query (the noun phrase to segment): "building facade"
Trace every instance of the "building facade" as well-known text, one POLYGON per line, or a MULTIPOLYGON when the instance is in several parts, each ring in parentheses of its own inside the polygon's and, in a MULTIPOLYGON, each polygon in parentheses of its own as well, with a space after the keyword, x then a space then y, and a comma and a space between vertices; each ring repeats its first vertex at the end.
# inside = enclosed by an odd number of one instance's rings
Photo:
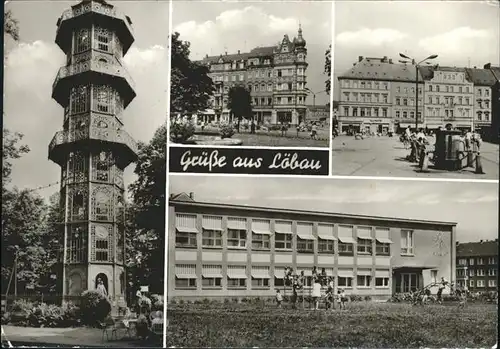
POLYGON ((456 274, 457 286, 462 287, 467 286, 470 291, 475 292, 497 291, 498 283, 498 239, 491 241, 486 241, 463 243, 457 244, 456 251, 457 251, 456 274))
POLYGON ((196 202, 193 195, 179 194, 170 198, 169 203, 168 295, 169 299, 188 298, 273 297, 277 288, 289 295, 283 280, 285 267, 291 267, 299 274, 302 270, 307 277, 306 292, 310 289, 313 267, 325 268, 327 275, 335 277, 335 288, 345 289, 347 294, 370 296, 375 299, 388 299, 393 293, 406 292, 423 287, 443 277, 449 280, 454 279, 455 267, 455 223, 423 221, 271 208, 196 202))
POLYGON ((323 123, 329 125, 330 121, 330 111, 328 106, 324 105, 308 105, 307 108, 305 121, 309 123, 310 122, 318 122, 323 123))
POLYGON ((491 124, 491 128, 489 133, 487 133, 486 137, 488 141, 498 144, 500 137, 500 66, 493 66, 489 63, 484 65, 484 69, 490 70, 493 75, 495 79, 495 83, 492 87, 492 104, 491 109, 492 113, 491 124))
POLYGON ((56 44, 68 55, 66 65, 60 69, 53 85, 53 97, 64 109, 63 130, 56 133, 49 146, 49 158, 61 167, 61 179, 60 196, 64 212, 63 237, 64 246, 62 291, 64 299, 80 296, 83 291, 97 288, 98 282, 102 281, 113 304, 125 303, 125 242, 124 219, 125 188, 123 181, 123 170, 136 159, 137 147, 135 142, 123 128, 122 112, 135 97, 132 81, 123 63, 123 57, 134 42, 130 18, 122 14, 113 6, 102 0, 97 1, 83 1, 64 12, 57 24, 56 44))
POLYGON ((364 131, 383 134, 392 131, 401 132, 405 127, 434 129, 443 128, 449 124, 454 128, 466 130, 474 129, 480 131, 485 136, 492 134, 491 138, 498 137, 499 128, 497 118, 500 111, 498 92, 500 70, 487 64, 483 69, 475 69, 435 66, 418 66, 407 64, 397 64, 387 57, 373 58, 360 56, 350 69, 339 77, 339 104, 338 129, 344 132, 351 129, 357 132, 364 131), (416 99, 418 83, 418 109, 416 99))
POLYGON ((435 67, 419 67, 425 82, 424 92, 425 122, 425 127, 432 129, 436 129, 440 127, 444 127, 449 124, 454 128, 466 130, 471 130, 474 126, 474 86, 467 73, 465 68, 442 67, 437 66, 435 67))
POLYGON ((239 85, 246 87, 250 92, 252 99, 253 114, 257 123, 268 124, 288 123, 295 125, 305 120, 306 110, 307 85, 306 73, 308 64, 306 42, 303 37, 301 28, 299 27, 297 37, 292 40, 286 34, 278 45, 274 46, 253 48, 250 52, 243 53, 239 51, 235 54, 222 54, 218 56, 207 56, 199 62, 209 66, 210 76, 214 82, 216 89, 212 100, 210 109, 199 113, 198 120, 209 122, 232 122, 228 107, 228 93, 231 87, 239 85))

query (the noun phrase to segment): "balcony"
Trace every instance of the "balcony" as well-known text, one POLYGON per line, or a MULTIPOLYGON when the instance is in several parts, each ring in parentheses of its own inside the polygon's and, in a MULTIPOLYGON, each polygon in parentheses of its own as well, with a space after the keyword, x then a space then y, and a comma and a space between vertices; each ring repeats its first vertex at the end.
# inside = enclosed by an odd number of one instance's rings
POLYGON ((103 142, 107 143, 110 148, 118 154, 124 167, 137 160, 138 146, 134 139, 125 131, 121 129, 116 130, 106 129, 102 129, 95 127, 91 127, 89 132, 87 130, 78 133, 65 131, 57 131, 49 145, 49 159, 60 165, 65 159, 68 153, 73 150, 77 143, 90 148, 95 145, 102 145, 103 142))
POLYGON ((99 1, 88 1, 90 2, 81 3, 72 7, 64 12, 57 22, 56 44, 66 53, 71 46, 71 40, 73 28, 82 26, 82 21, 86 26, 85 19, 87 19, 88 23, 94 22, 109 27, 114 28, 123 46, 123 54, 124 56, 134 41, 133 32, 130 18, 118 10, 113 6, 108 4, 104 4, 99 1))
POLYGON ((133 80, 125 67, 116 63, 112 63, 100 61, 94 57, 87 61, 78 63, 60 68, 52 86, 53 90, 52 96, 62 107, 67 104, 71 87, 81 84, 88 83, 94 83, 113 84, 121 94, 124 100, 124 109, 136 97, 135 88, 135 84, 133 80))

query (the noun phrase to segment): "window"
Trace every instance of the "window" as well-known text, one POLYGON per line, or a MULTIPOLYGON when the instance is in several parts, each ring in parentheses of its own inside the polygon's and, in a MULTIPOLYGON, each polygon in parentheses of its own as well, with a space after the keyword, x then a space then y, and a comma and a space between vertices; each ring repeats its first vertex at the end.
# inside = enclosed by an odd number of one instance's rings
POLYGON ((436 283, 437 281, 437 275, 438 271, 436 270, 431 270, 431 279, 433 283, 436 283))
POLYGON ((488 280, 488 287, 496 287, 496 280, 488 280))
POLYGON ((477 280, 477 287, 480 287, 481 288, 485 286, 485 284, 484 280, 477 280))
POLYGON ((296 226, 297 234, 297 252, 314 253, 314 242, 315 238, 313 235, 313 223, 304 223, 298 222, 296 226))
POLYGON ((469 276, 475 276, 475 270, 473 269, 469 269, 469 276))
POLYGON ((74 52, 75 54, 83 52, 90 49, 90 40, 89 36, 90 30, 86 28, 81 28, 76 34, 76 43, 74 52))
POLYGON ((361 288, 365 288, 370 287, 371 277, 370 275, 359 275, 358 273, 357 278, 357 287, 361 288))
POLYGON ((95 257, 95 261, 107 262, 111 256, 110 236, 109 230, 105 226, 97 225, 92 227, 93 236, 94 240, 95 257))
POLYGON ((352 256, 353 254, 353 246, 356 241, 353 238, 353 227, 351 226, 339 226, 338 229, 338 237, 339 241, 338 246, 338 251, 340 255, 348 256, 352 256))
POLYGON ((474 280, 470 280, 469 283, 469 287, 473 288, 475 285, 475 284, 474 280))
POLYGON ((100 188, 95 191, 93 199, 94 200, 95 218, 97 220, 102 220, 106 221, 111 219, 111 209, 110 205, 111 203, 111 193, 105 188, 100 188))
POLYGON ((389 277, 376 277, 375 280, 375 286, 381 288, 385 288, 389 287, 389 277))
POLYGON ((176 227, 176 247, 180 247, 197 248, 197 237, 198 231, 196 227, 196 215, 177 214, 175 223, 176 227))
POLYGON ((98 154, 94 154, 92 159, 95 170, 93 172, 93 179, 95 180, 107 182, 109 181, 109 173, 112 166, 111 153, 103 151, 98 154))
POLYGON ((478 258, 477 261, 477 265, 483 265, 484 263, 484 262, 483 258, 478 258))
POLYGON ((90 88, 85 85, 81 85, 72 88, 70 94, 71 114, 75 114, 87 112, 89 108, 90 102, 90 88))
POLYGON ((242 248, 246 247, 247 232, 246 227, 246 218, 233 218, 229 217, 227 223, 227 244, 229 248, 234 247, 242 247, 242 248))
POLYGON ((265 278, 256 278, 252 277, 252 288, 269 288, 269 279, 265 278))
POLYGON ((398 118, 399 120, 400 116, 400 111, 396 111, 395 115, 396 113, 396 118, 398 118))
POLYGON ((469 261, 469 265, 472 265, 470 266, 474 265, 474 258, 470 258, 469 261))
POLYGON ((304 239, 297 237, 297 251, 300 252, 304 252, 313 253, 314 251, 314 240, 308 239, 304 239))
POLYGON ((95 102, 96 111, 104 113, 113 113, 112 107, 112 103, 114 100, 113 96, 113 92, 110 86, 100 85, 93 87, 93 97, 95 102))
POLYGON ((344 116, 349 116, 349 107, 344 107, 344 116))
POLYGON ((492 257, 488 258, 488 264, 496 264, 496 262, 495 257, 492 257))
POLYGON ((218 265, 203 265, 202 268, 202 287, 213 288, 220 288, 221 286, 222 274, 222 266, 218 265))
POLYGON ((196 272, 196 264, 180 264, 175 266, 175 277, 176 275, 175 284, 175 288, 196 288, 196 279, 197 281, 196 272))
POLYGON ((378 241, 376 241, 376 255, 383 255, 387 256, 390 255, 390 243, 382 243, 378 241))
POLYGON ((68 227, 68 233, 67 242, 68 246, 67 257, 67 261, 71 263, 83 263, 87 261, 87 243, 86 239, 87 235, 87 231, 86 227, 82 226, 75 226, 73 225, 68 227))
POLYGON ((218 230, 211 230, 203 228, 202 235, 202 246, 205 247, 222 247, 222 231, 218 230))
POLYGON ((400 100, 400 98, 396 98, 396 105, 401 105, 400 100))
POLYGON ((97 27, 94 29, 95 39, 97 43, 97 47, 99 50, 108 52, 111 51, 110 48, 110 44, 112 37, 112 32, 104 28, 99 28, 97 27))
POLYGON ((485 276, 485 272, 484 269, 477 269, 477 276, 485 276))
POLYGON ((338 287, 351 288, 352 288, 352 277, 338 276, 338 287))
POLYGON ((227 270, 228 284, 228 288, 245 288, 247 279, 246 272, 246 267, 244 266, 236 266, 230 265, 227 270))
POLYGON ((413 231, 409 230, 402 230, 401 233, 401 254, 406 255, 413 255, 414 253, 413 235, 413 231))
POLYGON ((358 238, 357 250, 358 254, 372 254, 372 240, 360 238, 358 238))
POLYGON ((496 276, 497 272, 496 274, 497 270, 495 269, 492 268, 488 269, 488 276, 496 276))
POLYGON ((278 249, 292 249, 292 234, 284 233, 276 233, 275 236, 275 248, 278 249))
POLYGON ((403 111, 403 118, 405 118, 406 120, 407 116, 407 111, 403 111))
POLYGON ((466 265, 467 264, 467 260, 465 259, 459 259, 459 260, 458 264, 461 265, 466 265))
POLYGON ((252 233, 252 248, 255 249, 270 249, 270 235, 266 234, 262 234, 252 233))

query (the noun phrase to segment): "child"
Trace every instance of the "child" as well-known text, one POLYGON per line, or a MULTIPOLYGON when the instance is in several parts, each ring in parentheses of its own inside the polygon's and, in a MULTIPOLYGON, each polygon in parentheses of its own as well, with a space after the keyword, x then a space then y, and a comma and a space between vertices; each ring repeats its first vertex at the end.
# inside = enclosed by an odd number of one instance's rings
POLYGON ((344 309, 345 309, 345 303, 347 300, 345 293, 345 292, 343 289, 338 291, 339 295, 339 305, 341 310, 344 309))
POLYGON ((283 307, 282 306, 283 297, 281 293, 280 294, 280 290, 276 290, 276 299, 278 307, 279 308, 283 307))
POLYGON ((321 297, 321 285, 318 279, 316 278, 314 283, 313 285, 312 296, 314 304, 314 310, 318 310, 319 308, 319 301, 321 297))

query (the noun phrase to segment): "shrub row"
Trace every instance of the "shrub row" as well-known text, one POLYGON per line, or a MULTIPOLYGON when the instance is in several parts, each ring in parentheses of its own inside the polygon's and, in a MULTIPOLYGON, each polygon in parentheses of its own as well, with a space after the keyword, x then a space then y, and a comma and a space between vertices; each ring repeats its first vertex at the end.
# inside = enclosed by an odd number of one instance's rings
MULTIPOLYGON (((226 303, 224 304, 233 303, 233 304, 240 303, 256 304, 263 303, 275 303, 276 301, 274 297, 268 297, 264 298, 256 297, 245 297, 241 298, 233 297, 234 298, 212 299, 207 299, 209 298, 190 300, 186 299, 172 299, 169 303, 173 305, 180 304, 178 305, 187 304, 213 304, 226 303)), ((370 301, 372 300, 371 296, 350 295, 346 297, 348 297, 348 301, 353 302, 370 301)), ((312 296, 303 296, 305 297, 299 295, 297 298, 297 303, 306 302, 312 302, 312 296)), ((289 302, 291 301, 290 297, 287 295, 283 297, 283 302, 289 302)))

